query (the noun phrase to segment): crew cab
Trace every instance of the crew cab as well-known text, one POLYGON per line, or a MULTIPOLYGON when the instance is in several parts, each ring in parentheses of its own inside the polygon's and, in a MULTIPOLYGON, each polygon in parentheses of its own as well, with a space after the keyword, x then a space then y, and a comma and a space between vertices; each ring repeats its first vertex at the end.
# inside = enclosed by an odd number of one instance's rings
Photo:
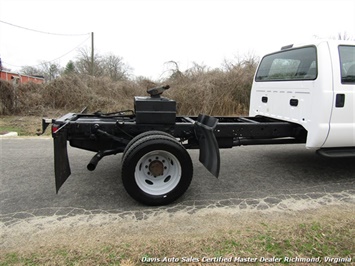
POLYGON ((320 152, 325 155, 354 155, 354 150, 346 147, 355 147, 355 67, 355 42, 347 41, 332 41, 320 41, 310 44, 289 45, 274 53, 269 54, 263 57, 256 72, 252 88, 249 115, 268 117, 301 125, 307 131, 306 148, 321 149, 320 152))

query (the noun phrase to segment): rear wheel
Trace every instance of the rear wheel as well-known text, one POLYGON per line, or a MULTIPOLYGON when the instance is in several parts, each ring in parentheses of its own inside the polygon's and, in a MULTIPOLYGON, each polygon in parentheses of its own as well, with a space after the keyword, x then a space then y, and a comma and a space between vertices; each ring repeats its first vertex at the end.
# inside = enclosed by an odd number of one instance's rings
POLYGON ((171 203, 184 194, 191 182, 193 173, 193 168, 191 158, 184 147, 172 137, 159 134, 159 135, 152 134, 141 138, 131 145, 124 155, 122 165, 122 178, 123 184, 127 192, 136 200, 147 205, 165 205, 171 203))
POLYGON ((176 139, 173 136, 163 131, 159 131, 155 130, 154 131, 150 131, 144 132, 136 136, 128 143, 123 152, 122 159, 123 162, 126 153, 132 145, 138 141, 139 140, 147 136, 158 135, 162 135, 176 139))

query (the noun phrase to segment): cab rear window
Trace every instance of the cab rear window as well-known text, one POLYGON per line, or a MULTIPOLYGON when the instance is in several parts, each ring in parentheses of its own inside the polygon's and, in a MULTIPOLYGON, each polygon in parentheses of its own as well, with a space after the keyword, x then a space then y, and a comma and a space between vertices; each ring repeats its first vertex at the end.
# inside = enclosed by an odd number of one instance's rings
POLYGON ((288 50, 283 51, 268 55, 263 58, 259 66, 255 79, 256 82, 277 81, 311 80, 315 80, 317 77, 317 54, 315 46, 306 47, 288 50))
POLYGON ((340 65, 341 71, 341 82, 344 84, 355 84, 355 46, 350 46, 342 45, 340 46, 339 47, 340 65))

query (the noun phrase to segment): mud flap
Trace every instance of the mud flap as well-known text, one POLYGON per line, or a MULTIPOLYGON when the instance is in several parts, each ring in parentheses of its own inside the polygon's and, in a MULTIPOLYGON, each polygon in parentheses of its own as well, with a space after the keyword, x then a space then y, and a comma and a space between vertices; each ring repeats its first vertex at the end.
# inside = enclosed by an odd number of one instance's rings
POLYGON ((56 134, 55 132, 54 141, 54 158, 55 178, 56 192, 57 194, 60 188, 71 174, 71 172, 68 155, 67 148, 67 129, 58 130, 56 134))
POLYGON ((200 114, 194 126, 195 134, 198 141, 200 149, 199 160, 206 168, 213 175, 218 178, 220 169, 220 156, 219 147, 216 138, 214 134, 214 130, 218 122, 217 118, 205 115, 200 114))

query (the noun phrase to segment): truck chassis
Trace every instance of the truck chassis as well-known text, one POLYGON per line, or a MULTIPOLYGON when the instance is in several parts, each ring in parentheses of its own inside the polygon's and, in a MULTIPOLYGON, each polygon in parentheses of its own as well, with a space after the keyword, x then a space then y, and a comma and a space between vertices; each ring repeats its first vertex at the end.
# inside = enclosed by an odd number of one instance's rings
POLYGON ((67 141, 73 147, 90 151, 96 153, 88 164, 86 169, 93 171, 101 159, 106 156, 122 153, 122 171, 121 175, 124 186, 129 195, 139 202, 148 205, 163 205, 171 203, 184 194, 191 182, 193 174, 193 165, 187 149, 200 149, 199 160, 215 177, 219 177, 220 165, 220 154, 219 149, 245 145, 285 144, 300 143, 306 143, 307 132, 301 125, 261 116, 251 117, 234 117, 201 115, 197 116, 177 116, 175 102, 160 96, 170 86, 148 89, 149 97, 135 97, 135 110, 129 110, 106 114, 98 112, 89 115, 84 109, 81 113, 69 113, 58 119, 52 120, 42 119, 43 133, 48 125, 52 123, 52 136, 54 140, 54 164, 56 189, 57 193, 71 173, 67 149, 67 141))

